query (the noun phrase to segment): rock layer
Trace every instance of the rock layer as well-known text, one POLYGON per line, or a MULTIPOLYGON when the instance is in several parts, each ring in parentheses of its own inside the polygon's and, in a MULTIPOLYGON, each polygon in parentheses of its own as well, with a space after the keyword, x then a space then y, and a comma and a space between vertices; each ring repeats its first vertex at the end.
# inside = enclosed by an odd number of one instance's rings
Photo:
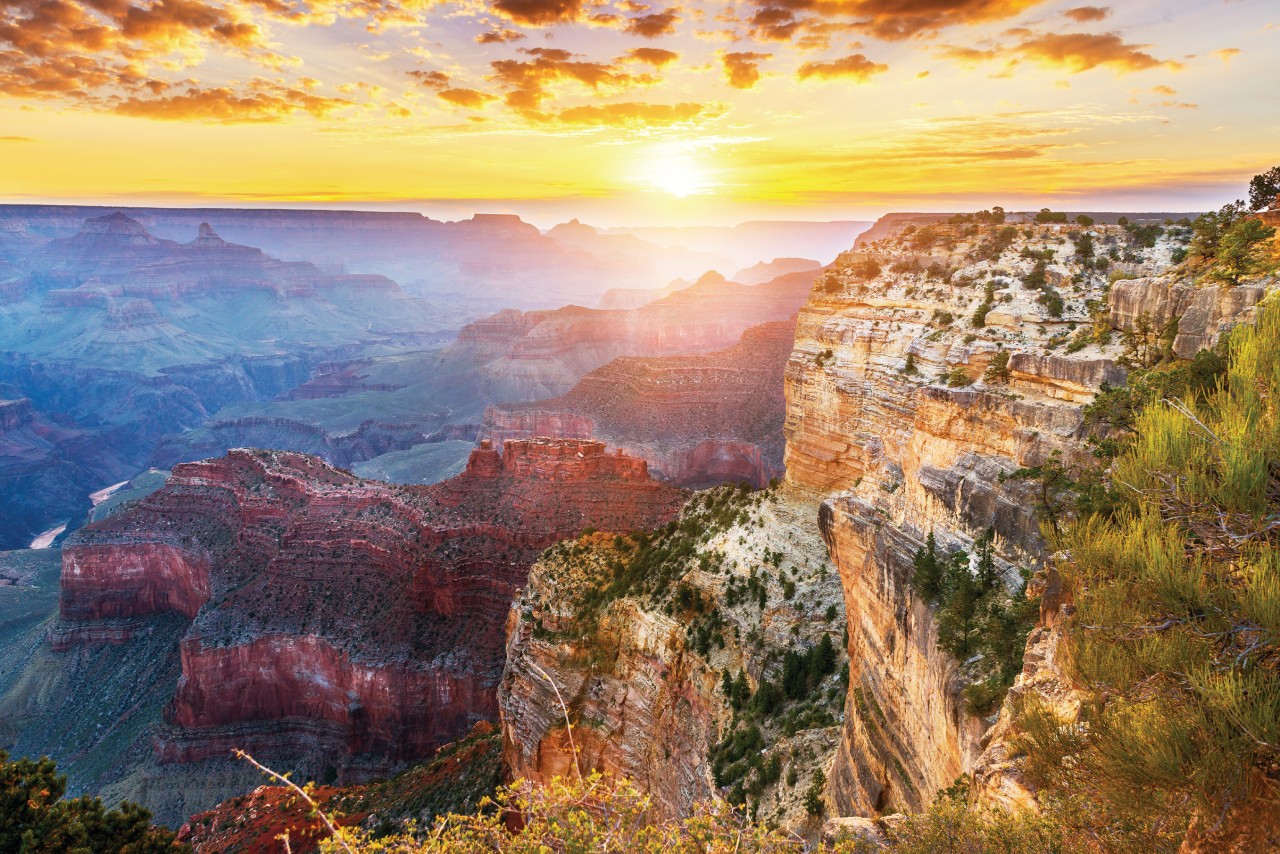
POLYGON ((367 482, 300 454, 239 450, 221 459, 177 466, 165 488, 72 536, 64 552, 61 619, 53 637, 60 648, 103 641, 122 643, 162 611, 195 617, 181 642, 182 675, 155 745, 161 761, 186 762, 225 755, 232 745, 284 757, 323 751, 345 768, 350 757, 381 760, 381 767, 421 756, 496 713, 494 690, 502 666, 503 624, 511 597, 540 550, 587 527, 621 531, 658 526, 674 515, 685 499, 680 491, 651 480, 642 460, 605 452, 600 442, 509 441, 503 454, 485 444, 474 450, 465 474, 428 488, 367 482))
MULTIPOLYGON (((820 500, 820 528, 842 577, 849 627, 850 687, 843 740, 828 790, 839 812, 852 816, 921 808, 962 773, 981 772, 983 787, 1009 801, 1027 797, 1015 779, 998 771, 988 721, 965 711, 963 668, 938 646, 932 610, 910 587, 913 556, 931 532, 942 549, 971 549, 976 536, 993 528, 999 568, 1011 590, 1021 585, 1014 567, 1034 569, 1044 560, 1032 484, 1010 474, 1057 456, 1068 467, 1089 466, 1081 409, 1103 385, 1124 381, 1122 336, 1096 333, 1105 281, 1081 270, 1071 242, 1083 230, 1075 226, 959 226, 900 217, 863 235, 861 248, 842 257, 822 277, 799 316, 795 349, 786 369, 787 482, 820 500), (1045 278, 1062 298, 1062 312, 1051 313, 1040 289, 1025 283, 1036 262, 1033 253, 1045 253, 1045 278), (1079 345, 1064 349, 1070 324, 1079 325, 1079 345)), ((1109 324, 1118 334, 1133 328, 1139 313, 1180 318, 1178 353, 1209 345, 1255 301, 1250 289, 1173 289, 1156 277, 1170 253, 1167 236, 1130 266, 1131 281, 1118 281, 1111 290, 1109 324)), ((1052 683, 1052 634, 1046 627, 1032 636, 1026 689, 1052 683)), ((1100 247, 1124 245, 1125 233, 1116 226, 1096 226, 1091 237, 1100 247)))

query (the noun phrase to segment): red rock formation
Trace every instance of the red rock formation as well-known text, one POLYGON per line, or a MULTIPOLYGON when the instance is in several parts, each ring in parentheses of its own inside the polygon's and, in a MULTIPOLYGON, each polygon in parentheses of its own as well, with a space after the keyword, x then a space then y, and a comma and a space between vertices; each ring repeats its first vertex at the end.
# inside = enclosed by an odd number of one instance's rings
POLYGON ((549 400, 489 407, 485 417, 486 434, 498 441, 535 436, 597 439, 647 460, 655 476, 686 486, 745 480, 759 486, 782 473, 783 373, 792 345, 795 325, 789 321, 763 324, 746 331, 738 344, 712 354, 655 358, 620 358, 588 374, 567 394, 549 400))
POLYGON ((181 644, 182 676, 155 746, 161 761, 184 762, 225 755, 232 746, 285 756, 321 751, 338 756, 373 755, 393 762, 420 757, 496 713, 495 692, 503 661, 503 624, 513 594, 544 547, 588 527, 619 531, 660 526, 683 504, 683 493, 648 478, 644 460, 605 452, 601 442, 509 441, 503 455, 486 444, 476 449, 464 475, 427 488, 368 482, 299 453, 235 450, 225 458, 177 466, 167 486, 129 509, 77 532, 64 549, 62 623, 55 635, 59 647, 98 641, 119 642, 159 611, 176 611, 194 619, 181 644))

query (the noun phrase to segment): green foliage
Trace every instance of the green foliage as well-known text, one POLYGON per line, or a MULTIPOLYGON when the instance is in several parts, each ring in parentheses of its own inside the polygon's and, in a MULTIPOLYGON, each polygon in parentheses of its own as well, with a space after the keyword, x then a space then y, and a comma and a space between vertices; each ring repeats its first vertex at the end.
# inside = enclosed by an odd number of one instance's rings
POLYGON ((819 769, 815 771, 810 785, 804 795, 803 804, 807 813, 811 816, 820 816, 824 814, 826 809, 822 796, 826 783, 826 778, 823 770, 819 769))
POLYGON ((1075 218, 1076 223, 1086 228, 1091 227, 1095 224, 1095 220, 1091 217, 1085 214, 1080 214, 1075 218))
POLYGON ((409 832, 380 839, 359 829, 343 828, 341 841, 331 839, 321 843, 322 854, 342 854, 347 851, 369 854, 521 854, 620 852, 632 854, 699 854, 738 851, 759 854, 801 854, 804 844, 790 835, 751 821, 745 812, 723 803, 701 803, 686 817, 669 821, 660 816, 649 796, 630 780, 594 774, 578 780, 554 779, 542 786, 521 780, 501 789, 478 815, 446 817, 425 833, 409 832), (524 823, 519 833, 513 833, 507 822, 513 816, 520 816, 524 823))
MULTIPOLYGON (((1084 846, 1071 845, 1053 819, 1020 808, 1011 811, 969 806, 966 787, 956 791, 949 789, 939 796, 927 810, 907 815, 904 820, 890 826, 887 834, 892 854, 1025 854, 1060 854, 1067 851, 1086 850, 1084 846)), ((836 854, 863 854, 875 850, 849 840, 836 845, 836 854)))
MULTIPOLYGON (((1202 350, 1190 361, 1163 364, 1151 369, 1132 371, 1125 386, 1116 387, 1104 386, 1092 402, 1083 409, 1084 422, 1097 442, 1107 435, 1118 433, 1122 436, 1131 436, 1136 433, 1138 416, 1147 406, 1162 399, 1200 399, 1213 390, 1226 373, 1226 360, 1220 352, 1202 350)), ((1114 443, 1109 451, 1104 449, 1104 456, 1116 456, 1114 443)))
POLYGON ((1047 283, 1047 263, 1043 258, 1036 261, 1031 272, 1026 275, 1023 279, 1024 286, 1030 289, 1042 289, 1046 287, 1047 283))
POLYGON ((1061 318, 1064 308, 1064 303, 1063 299, 1058 291, 1052 288, 1046 288, 1037 296, 1037 302, 1045 306, 1050 315, 1061 318))
POLYGON ((1164 233, 1164 228, 1156 224, 1139 225, 1135 224, 1125 224, 1125 228, 1130 244, 1135 247, 1146 248, 1152 248, 1164 233))
POLYGON ((945 372, 942 378, 945 383, 948 387, 955 388, 964 387, 972 384, 974 380, 969 375, 967 371, 963 365, 955 365, 945 372))
POLYGON ((1217 259, 1223 236, 1244 214, 1244 202, 1236 201, 1225 205, 1217 211, 1203 214, 1192 223, 1193 235, 1190 247, 1190 253, 1208 262, 1217 259))
POLYGON ((878 277, 882 271, 881 265, 874 258, 864 257, 856 260, 849 265, 847 269, 858 280, 866 281, 878 277))
POLYGON ((1275 237, 1276 229, 1266 225, 1257 219, 1250 217, 1240 219, 1233 223, 1222 232, 1217 251, 1217 262, 1212 271, 1213 277, 1229 285, 1238 285, 1242 277, 1254 273, 1267 271, 1274 266, 1268 262, 1268 243, 1275 237))
POLYGON ((988 383, 1008 383, 1011 378, 1011 372, 1009 367, 1010 353, 1005 350, 1000 350, 993 357, 983 374, 984 381, 988 383))
POLYGON ((1226 375, 1206 393, 1189 392, 1180 400, 1163 395, 1137 410, 1132 427, 1136 435, 1114 462, 1111 476, 1124 503, 1110 517, 1092 516, 1071 524, 1054 544, 1071 558, 1060 567, 1076 601, 1069 660, 1075 678, 1088 689, 1082 725, 1058 719, 1053 710, 1026 704, 1019 712, 1020 749, 1027 751, 1032 779, 1060 801, 1061 814, 1111 841, 1111 850, 1168 850, 1175 847, 1190 815, 1223 816, 1228 806, 1249 800, 1263 780, 1275 777, 1280 731, 1280 528, 1274 524, 1280 497, 1280 308, 1274 301, 1264 306, 1256 327, 1238 327, 1229 339, 1226 375))
POLYGON ((189 851, 189 846, 176 844, 173 832, 152 826, 149 811, 126 801, 118 809, 106 810, 99 799, 87 797, 63 799, 66 789, 66 776, 57 774, 55 762, 47 758, 10 760, 7 753, 0 751, 0 852, 20 852, 24 854, 140 854, 189 851))
POLYGON ((970 556, 960 549, 946 556, 939 555, 932 532, 915 556, 911 583, 914 591, 925 601, 934 604, 939 647, 963 663, 972 656, 981 656, 975 667, 976 678, 966 691, 969 710, 980 715, 997 706, 1022 666, 1022 652, 1038 612, 1038 603, 1023 596, 1013 597, 1005 590, 995 564, 993 532, 987 531, 975 542, 976 552, 972 568, 970 556))
POLYGON ((985 327, 987 314, 991 311, 994 306, 995 301, 994 296, 994 283, 990 281, 986 283, 984 291, 984 300, 979 305, 971 318, 971 326, 975 328, 981 328, 985 327))
POLYGON ((1035 215, 1035 222, 1043 224, 1055 224, 1067 222, 1067 216, 1065 212, 1054 212, 1047 208, 1043 208, 1035 215))
POLYGON ((915 354, 908 351, 902 373, 909 376, 918 375, 919 371, 915 363, 915 354))
POLYGON ((1249 192, 1250 210, 1259 211, 1274 207, 1280 194, 1280 165, 1253 177, 1250 183, 1249 192))

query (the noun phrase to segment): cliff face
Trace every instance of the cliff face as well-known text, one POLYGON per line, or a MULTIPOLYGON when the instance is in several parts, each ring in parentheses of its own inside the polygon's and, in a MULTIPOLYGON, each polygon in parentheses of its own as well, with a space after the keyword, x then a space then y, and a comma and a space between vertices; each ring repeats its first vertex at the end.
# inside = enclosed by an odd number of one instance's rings
POLYGON ((783 370, 792 347, 794 323, 780 322, 753 327, 734 346, 711 354, 658 358, 619 358, 587 375, 564 396, 530 403, 493 405, 485 411, 484 433, 497 441, 538 436, 592 437, 645 459, 655 477, 688 487, 743 480, 759 487, 782 474, 783 370))
POLYGON ((575 754, 582 773, 605 769, 640 781, 662 816, 688 815, 694 804, 719 792, 740 803, 751 793, 765 816, 799 828, 807 817, 800 800, 815 770, 829 768, 838 741, 844 657, 838 650, 841 630, 839 580, 810 521, 810 505, 788 489, 750 493, 723 487, 698 494, 675 525, 645 537, 588 536, 545 552, 530 574, 528 584, 513 604, 507 624, 507 663, 499 689, 504 761, 512 776, 543 780, 574 773, 575 754), (796 698, 777 693, 767 702, 748 698, 769 696, 781 682, 786 660, 819 647, 826 635, 833 659, 796 698), (567 730, 559 699, 566 704, 572 728, 567 730))
POLYGON ((161 762, 188 762, 225 755, 233 745, 286 758, 321 752, 342 770, 357 756, 366 770, 422 756, 496 712, 494 690, 503 659, 503 624, 511 597, 541 549, 588 526, 619 531, 659 526, 676 513, 685 496, 648 478, 644 461, 605 452, 599 442, 509 442, 504 456, 486 445, 474 450, 465 474, 431 487, 400 487, 362 480, 310 457, 284 452, 234 451, 222 459, 177 466, 166 486, 133 506, 77 532, 64 550, 61 620, 53 635, 56 649, 101 642, 126 643, 158 614, 175 611, 192 620, 181 641, 181 677, 154 744, 161 762))
MULTIPOLYGON (((840 813, 858 815, 921 807, 963 773, 979 771, 984 785, 1000 800, 1026 799, 1017 782, 999 772, 999 752, 984 757, 992 721, 966 713, 962 691, 967 682, 961 666, 938 648, 933 610, 911 591, 912 558, 931 532, 943 550, 971 548, 977 535, 992 527, 998 566, 1011 590, 1020 586, 1016 568, 1036 569, 1044 557, 1032 484, 1011 474, 1058 456, 1065 465, 1089 466, 1081 408, 1103 384, 1124 380, 1122 339, 1143 311, 1183 317, 1177 347, 1190 352, 1210 344, 1258 298, 1247 289, 1178 291, 1152 278, 1168 262, 1168 236, 1149 250, 1126 246, 1125 232, 1111 225, 1090 230, 1099 255, 1111 244, 1137 258, 1124 267, 1134 278, 1111 287, 1108 316, 1104 279, 1083 269, 1080 227, 934 225, 927 229, 905 229, 901 223, 863 235, 874 241, 835 262, 799 314, 795 349, 786 369, 787 482, 820 500, 819 527, 841 576, 849 627, 850 686, 844 733, 828 791, 840 813), (1049 288, 1063 301, 1059 316, 1050 310, 1049 288)), ((1051 621, 1031 636, 1027 674, 1014 691, 1056 687, 1051 621)))

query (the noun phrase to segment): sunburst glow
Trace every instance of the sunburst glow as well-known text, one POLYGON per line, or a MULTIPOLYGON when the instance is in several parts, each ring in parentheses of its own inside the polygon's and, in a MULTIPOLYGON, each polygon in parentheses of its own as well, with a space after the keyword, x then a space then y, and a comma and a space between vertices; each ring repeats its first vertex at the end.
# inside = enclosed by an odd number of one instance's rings
POLYGON ((693 154, 680 148, 667 147, 658 150, 649 161, 644 176, 644 185, 680 198, 710 192, 714 185, 708 167, 693 154))

